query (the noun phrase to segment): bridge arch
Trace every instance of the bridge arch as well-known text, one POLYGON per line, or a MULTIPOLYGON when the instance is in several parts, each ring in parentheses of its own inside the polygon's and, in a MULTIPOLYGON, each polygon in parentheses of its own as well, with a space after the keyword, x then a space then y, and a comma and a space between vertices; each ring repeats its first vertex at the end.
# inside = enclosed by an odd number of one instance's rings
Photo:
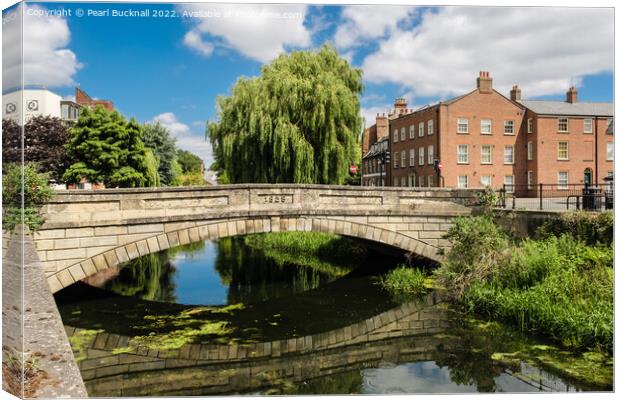
POLYGON ((117 246, 68 266, 55 272, 47 277, 52 294, 78 281, 93 275, 103 270, 114 267, 137 258, 181 245, 202 241, 249 234, 289 231, 318 232, 330 233, 355 238, 363 239, 394 247, 438 262, 442 260, 440 248, 424 241, 396 231, 360 222, 333 217, 322 216, 312 217, 245 217, 183 223, 167 232, 154 232, 149 236, 117 246))

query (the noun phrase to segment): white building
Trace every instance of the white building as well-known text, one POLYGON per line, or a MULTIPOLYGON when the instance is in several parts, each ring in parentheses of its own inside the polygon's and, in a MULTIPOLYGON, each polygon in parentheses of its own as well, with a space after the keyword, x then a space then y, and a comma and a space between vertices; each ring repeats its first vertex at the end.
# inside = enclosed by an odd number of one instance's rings
POLYGON ((21 124, 22 119, 26 122, 31 118, 39 115, 56 117, 61 118, 61 105, 62 97, 46 89, 27 89, 21 90, 17 90, 3 94, 2 101, 3 119, 12 119, 21 124))

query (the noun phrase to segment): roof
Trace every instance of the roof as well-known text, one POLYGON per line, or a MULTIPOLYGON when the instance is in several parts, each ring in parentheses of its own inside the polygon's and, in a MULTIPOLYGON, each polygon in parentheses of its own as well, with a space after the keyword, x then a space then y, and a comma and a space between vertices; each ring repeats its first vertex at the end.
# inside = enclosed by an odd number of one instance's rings
POLYGON ((520 103, 537 114, 549 115, 598 116, 613 116, 613 103, 608 103, 582 102, 570 103, 562 101, 532 100, 521 100, 520 103))

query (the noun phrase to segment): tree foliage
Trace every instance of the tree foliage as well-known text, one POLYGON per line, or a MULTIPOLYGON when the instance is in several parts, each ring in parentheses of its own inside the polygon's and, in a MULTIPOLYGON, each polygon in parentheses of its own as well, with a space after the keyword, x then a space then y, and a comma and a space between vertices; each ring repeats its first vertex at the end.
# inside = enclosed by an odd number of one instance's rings
POLYGON ((183 173, 185 174, 195 172, 202 172, 202 160, 196 155, 186 150, 178 149, 176 155, 177 153, 177 159, 183 173))
POLYGON ((146 147, 151 149, 159 162, 158 171, 161 184, 166 185, 172 185, 175 175, 174 163, 177 158, 175 140, 170 134, 168 129, 158 122, 153 124, 149 123, 143 125, 142 139, 146 147))
POLYGON ((249 182, 277 183, 281 182, 342 184, 348 175, 349 165, 357 161, 357 151, 361 126, 359 95, 362 91, 362 70, 352 68, 347 61, 340 57, 333 47, 325 46, 316 51, 297 51, 280 56, 270 64, 263 67, 260 76, 253 78, 240 78, 233 87, 231 97, 218 97, 218 122, 208 122, 207 135, 212 144, 218 174, 230 183, 249 182))
POLYGON ((142 126, 133 119, 128 121, 117 111, 108 111, 99 105, 94 111, 87 108, 82 109, 78 122, 70 131, 70 137, 67 147, 75 162, 69 167, 63 176, 68 183, 76 183, 85 178, 92 182, 102 182, 107 187, 143 187, 156 185, 157 168, 149 158, 149 154, 141 139, 142 135, 142 126))
MULTIPOLYGON (((36 162, 41 171, 49 174, 50 179, 61 180, 62 175, 69 164, 69 160, 65 146, 69 139, 69 131, 66 125, 60 118, 48 116, 35 116, 25 124, 23 150, 24 162, 36 162)), ((2 152, 3 162, 22 163, 22 129, 15 121, 8 119, 2 121, 3 132, 2 139, 2 152)))

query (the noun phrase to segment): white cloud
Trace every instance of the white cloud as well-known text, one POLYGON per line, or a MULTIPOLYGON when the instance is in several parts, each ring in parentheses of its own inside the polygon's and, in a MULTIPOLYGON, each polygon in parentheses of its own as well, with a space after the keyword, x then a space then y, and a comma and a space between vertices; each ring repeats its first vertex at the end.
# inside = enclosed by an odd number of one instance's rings
POLYGON ((400 6, 394 6, 357 5, 343 7, 342 14, 343 22, 338 28, 334 37, 336 46, 342 49, 354 47, 370 39, 374 39, 382 37, 394 31, 397 27, 398 22, 412 14, 416 8, 400 6))
POLYGON ((201 158, 204 162, 206 170, 213 162, 213 157, 211 145, 206 139, 204 133, 194 133, 189 126, 179 121, 174 113, 170 112, 166 112, 158 115, 153 118, 151 122, 158 122, 169 130, 171 134, 176 140, 177 147, 195 154, 201 158))
POLYGON ((388 103, 384 105, 375 106, 367 107, 362 107, 360 110, 361 115, 364 120, 364 127, 367 128, 373 125, 376 121, 376 117, 378 113, 381 114, 386 113, 386 115, 390 111, 391 107, 388 103))
POLYGON ((311 33, 304 25, 304 19, 308 6, 293 4, 289 5, 233 4, 208 4, 186 4, 179 6, 179 12, 183 15, 187 15, 195 24, 185 36, 183 41, 185 45, 197 51, 204 56, 209 56, 216 47, 231 48, 250 58, 264 63, 270 61, 285 51, 287 46, 300 47, 308 47, 311 43, 311 33))
MULTIPOLYGON (((70 86, 75 84, 73 77, 77 71, 82 66, 78 60, 76 54, 67 47, 70 41, 70 32, 66 19, 52 16, 29 15, 27 12, 24 18, 23 41, 23 54, 24 84, 28 85, 32 84, 54 87, 70 86)), ((3 88, 15 87, 20 85, 20 71, 21 57, 17 45, 20 39, 19 26, 16 19, 3 28, 3 88)), ((43 7, 26 5, 26 9, 33 10, 39 12, 46 12, 43 7)))
POLYGON ((520 84, 525 98, 539 95, 564 93, 571 83, 579 83, 582 76, 611 70, 613 65, 613 9, 563 8, 447 7, 435 12, 426 12, 421 19, 421 23, 409 31, 397 29, 386 39, 381 42, 378 50, 365 58, 362 66, 365 78, 371 82, 380 83, 390 82, 400 84, 418 96, 437 96, 444 97, 465 93, 475 87, 475 80, 480 70, 489 71, 494 78, 494 87, 503 93, 507 93, 512 84, 520 84))

